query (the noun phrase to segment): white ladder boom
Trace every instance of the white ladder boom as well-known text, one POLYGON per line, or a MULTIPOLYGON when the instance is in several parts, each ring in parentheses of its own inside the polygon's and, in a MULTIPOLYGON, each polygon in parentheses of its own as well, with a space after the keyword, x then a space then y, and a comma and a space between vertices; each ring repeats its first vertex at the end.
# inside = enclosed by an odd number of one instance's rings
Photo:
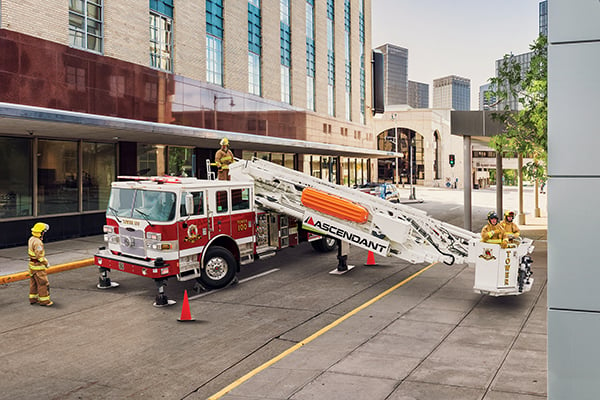
POLYGON ((358 190, 328 182, 308 175, 264 160, 254 158, 250 160, 239 160, 230 166, 231 180, 247 180, 250 176, 255 182, 255 203, 260 207, 288 215, 302 221, 304 228, 339 239, 384 256, 394 256, 413 263, 432 262, 443 262, 449 265, 468 262, 469 242, 479 239, 479 235, 461 228, 431 218, 424 212, 403 204, 396 204, 358 190), (303 204, 303 192, 308 187, 324 193, 326 209, 303 204), (346 210, 344 203, 351 203, 350 208, 364 208, 368 213, 364 221, 354 221, 344 217, 346 210), (338 207, 337 212, 328 212, 333 208, 338 207), (336 199, 342 199, 339 206, 336 199))

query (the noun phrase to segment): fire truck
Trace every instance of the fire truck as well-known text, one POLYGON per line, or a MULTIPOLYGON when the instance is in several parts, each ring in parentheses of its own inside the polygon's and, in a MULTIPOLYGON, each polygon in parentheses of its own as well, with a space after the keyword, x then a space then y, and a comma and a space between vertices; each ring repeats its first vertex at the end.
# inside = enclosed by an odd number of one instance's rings
POLYGON ((196 280, 201 287, 207 289, 222 288, 234 282, 241 266, 275 255, 277 250, 309 241, 316 250, 326 252, 338 247, 339 270, 346 270, 342 249, 350 244, 382 256, 399 258, 413 263, 442 262, 448 265, 468 263, 475 266, 474 291, 495 296, 516 295, 529 291, 533 283, 530 254, 533 250, 533 241, 525 238, 505 246, 482 242, 478 234, 431 218, 424 212, 406 205, 393 203, 348 187, 337 185, 267 161, 255 158, 251 160, 239 160, 230 166, 231 181, 182 177, 120 177, 121 181, 113 182, 104 227, 106 245, 94 257, 100 272, 98 288, 105 289, 119 286, 108 276, 111 269, 154 279, 158 289, 155 306, 175 304, 163 292, 168 279, 174 277, 181 281, 196 280))

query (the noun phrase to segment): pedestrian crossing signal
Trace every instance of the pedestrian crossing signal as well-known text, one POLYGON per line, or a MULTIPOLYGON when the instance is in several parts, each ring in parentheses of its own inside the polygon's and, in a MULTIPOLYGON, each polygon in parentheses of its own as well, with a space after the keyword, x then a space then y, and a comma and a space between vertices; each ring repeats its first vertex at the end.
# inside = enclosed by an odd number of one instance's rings
POLYGON ((455 156, 454 154, 450 154, 449 157, 449 163, 451 167, 454 167, 455 163, 455 156))

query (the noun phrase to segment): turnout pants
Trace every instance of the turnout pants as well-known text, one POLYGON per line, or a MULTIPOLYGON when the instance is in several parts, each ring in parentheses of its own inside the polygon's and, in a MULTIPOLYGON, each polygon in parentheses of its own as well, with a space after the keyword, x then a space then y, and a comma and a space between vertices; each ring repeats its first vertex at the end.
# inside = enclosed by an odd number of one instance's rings
POLYGON ((49 283, 46 270, 34 270, 30 268, 29 270, 30 274, 30 284, 29 299, 30 303, 34 304, 39 302, 41 304, 46 304, 50 303, 49 283))

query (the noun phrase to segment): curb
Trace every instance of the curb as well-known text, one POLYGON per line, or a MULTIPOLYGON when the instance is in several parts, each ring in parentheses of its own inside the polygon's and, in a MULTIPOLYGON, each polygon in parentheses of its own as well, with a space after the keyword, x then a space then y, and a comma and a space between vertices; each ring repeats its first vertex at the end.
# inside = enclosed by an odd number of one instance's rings
MULTIPOLYGON (((52 274, 64 271, 66 271, 92 265, 94 264, 94 258, 90 258, 81 260, 52 266, 47 269, 47 274, 52 274)), ((21 272, 2 276, 0 276, 0 284, 7 284, 13 282, 24 280, 29 278, 29 271, 25 271, 21 272)))

